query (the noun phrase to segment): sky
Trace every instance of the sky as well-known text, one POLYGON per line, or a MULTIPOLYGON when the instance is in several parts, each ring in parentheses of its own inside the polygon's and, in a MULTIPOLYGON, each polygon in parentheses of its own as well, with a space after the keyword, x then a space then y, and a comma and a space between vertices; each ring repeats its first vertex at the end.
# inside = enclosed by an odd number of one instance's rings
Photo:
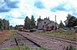
POLYGON ((24 24, 24 20, 27 15, 30 19, 31 15, 34 15, 36 21, 38 17, 39 18, 40 15, 43 20, 45 17, 49 17, 50 19, 50 20, 54 21, 55 19, 55 14, 56 16, 57 20, 56 18, 58 24, 59 22, 60 24, 60 20, 62 20, 64 22, 65 21, 68 14, 70 14, 76 17, 77 17, 77 0, 0 0, 0 17, 1 19, 5 19, 9 20, 10 24, 11 25, 15 26, 16 25, 23 25, 24 24))

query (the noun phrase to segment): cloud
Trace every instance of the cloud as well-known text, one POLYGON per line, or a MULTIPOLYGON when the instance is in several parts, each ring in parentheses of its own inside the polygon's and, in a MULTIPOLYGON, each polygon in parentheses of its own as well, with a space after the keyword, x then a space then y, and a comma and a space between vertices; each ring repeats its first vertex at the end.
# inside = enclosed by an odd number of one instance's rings
POLYGON ((49 11, 45 9, 37 9, 33 12, 38 15, 37 16, 37 17, 41 16, 41 18, 50 17, 51 17, 53 13, 54 16, 54 13, 49 11))
POLYGON ((55 12, 58 11, 68 11, 63 7, 67 4, 59 4, 59 5, 52 8, 51 7, 51 11, 55 12))
POLYGON ((12 0, 1 0, 0 5, 0 13, 3 12, 9 12, 11 9, 16 8, 17 8, 17 5, 18 1, 12 0))
POLYGON ((76 5, 77 1, 77 0, 72 0, 74 1, 70 0, 1 0, 0 3, 0 18, 4 19, 3 18, 10 20, 8 21, 10 21, 10 25, 13 25, 14 26, 18 24, 24 24, 24 20, 26 16, 29 16, 30 19, 31 15, 34 15, 36 21, 38 17, 41 16, 41 18, 49 17, 51 21, 52 19, 54 22, 55 16, 56 14, 57 18, 57 22, 60 23, 60 20, 64 21, 65 20, 68 13, 72 15, 77 16, 77 9, 76 11, 77 7, 77 3, 76 5))
POLYGON ((18 10, 20 9, 13 9, 9 12, 12 17, 16 18, 22 16, 22 13, 18 10))
POLYGON ((4 18, 10 21, 13 19, 15 19, 11 16, 8 15, 4 18))
POLYGON ((56 13, 55 11, 56 17, 57 24, 58 22, 59 24, 61 19, 63 22, 65 21, 68 14, 72 14, 70 12, 62 11, 57 11, 56 13))
POLYGON ((34 11, 35 15, 37 16, 36 19, 39 18, 40 15, 43 20, 45 17, 49 17, 51 19, 49 20, 55 21, 55 14, 56 16, 57 20, 56 18, 58 24, 59 24, 61 19, 63 22, 65 21, 68 14, 71 14, 71 12, 61 11, 52 12, 48 10, 44 9, 40 10, 42 9, 36 9, 38 10, 34 11))
POLYGON ((24 23, 24 19, 13 19, 10 21, 10 25, 14 25, 12 26, 19 25, 23 25, 24 23))
POLYGON ((52 12, 56 12, 61 11, 68 13, 66 12, 70 12, 71 15, 77 16, 77 10, 76 12, 77 7, 76 2, 77 4, 77 0, 74 0, 73 2, 70 0, 68 0, 68 1, 60 3, 56 6, 52 7, 51 7, 50 11, 52 12))
POLYGON ((41 9, 45 8, 42 2, 40 1, 36 1, 38 2, 35 2, 34 6, 40 9, 41 9))
POLYGON ((11 10, 4 8, 2 8, 4 9, 0 8, 0 13, 3 12, 7 12, 11 10))
POLYGON ((73 16, 77 17, 77 9, 74 9, 71 11, 73 16))
POLYGON ((10 10, 6 5, 5 3, 1 2, 0 5, 0 12, 8 12, 10 10))
POLYGON ((17 8, 17 5, 18 1, 12 0, 4 0, 4 1, 9 8, 17 8))
POLYGON ((68 0, 68 1, 71 5, 72 6, 76 8, 77 6, 77 0, 73 0, 72 2, 72 0, 68 0))
POLYGON ((25 19, 25 15, 24 17, 20 16, 22 17, 18 17, 18 19, 25 19))
MULTIPOLYGON (((23 17, 18 17, 16 18, 21 19, 25 20, 23 18, 27 16, 31 17, 31 15, 34 15, 36 21, 38 17, 41 16, 41 18, 49 17, 50 19, 54 21, 55 17, 56 14, 57 18, 57 22, 60 23, 60 20, 64 21, 65 20, 68 13, 72 14, 73 11, 74 13, 74 7, 72 6, 71 5, 68 1, 64 0, 57 0, 59 1, 55 0, 56 1, 52 0, 40 0, 36 1, 32 0, 30 0, 34 2, 29 2, 29 0, 24 0, 20 2, 19 6, 19 10, 18 11, 22 14, 24 15, 20 15, 23 17), (45 8, 39 8, 38 4, 39 5, 40 5, 39 2, 43 4, 43 5, 41 6, 45 8), (49 10, 51 9, 55 10, 53 11, 49 10), (35 7, 35 2, 37 5, 35 7), (23 3, 23 4, 22 5, 22 3, 23 3)), ((16 23, 16 22, 15 21, 15 23, 16 23)), ((18 23, 19 23, 19 22, 18 21, 18 23)))

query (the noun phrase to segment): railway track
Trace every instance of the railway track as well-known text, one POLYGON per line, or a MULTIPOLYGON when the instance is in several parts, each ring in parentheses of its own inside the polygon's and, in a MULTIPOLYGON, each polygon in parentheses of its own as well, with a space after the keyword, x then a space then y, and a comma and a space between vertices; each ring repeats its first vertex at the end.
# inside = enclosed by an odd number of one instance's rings
MULTIPOLYGON (((52 36, 45 36, 46 38, 50 40, 53 39, 60 41, 66 42, 69 43, 76 44, 77 46, 77 40, 74 39, 74 40, 63 38, 52 36)), ((23 34, 17 33, 19 34, 24 37, 26 36, 21 35, 23 34)), ((36 37, 36 38, 40 39, 37 37, 36 37)))
POLYGON ((77 41, 71 41, 67 39, 68 40, 64 39, 66 40, 60 38, 54 37, 44 36, 46 37, 39 35, 39 36, 35 34, 30 33, 32 34, 20 32, 15 35, 17 36, 13 38, 8 41, 3 45, 0 45, 0 48, 10 48, 14 46, 17 46, 18 50, 23 50, 21 46, 29 46, 31 48, 36 48, 34 50, 37 48, 45 48, 45 50, 47 49, 54 50, 63 50, 64 46, 66 48, 69 44, 67 43, 70 43, 75 44, 73 45, 77 47, 77 42, 76 44, 77 41))
POLYGON ((47 37, 50 39, 55 39, 56 40, 65 42, 75 44, 77 45, 77 40, 72 40, 63 38, 51 36, 52 37, 47 37))
MULTIPOLYGON (((44 47, 44 49, 46 45, 46 48, 52 49, 55 45, 56 48, 58 47, 58 48, 62 47, 61 48, 69 46, 71 43, 72 45, 77 47, 77 40, 73 40, 62 38, 51 36, 52 37, 48 36, 42 36, 38 34, 38 35, 30 33, 20 32, 19 33, 19 34, 25 37, 27 37, 33 40, 40 45, 44 47), (39 44, 39 42, 40 42, 40 43, 39 44), (41 45, 41 44, 42 44, 43 45, 41 45)), ((62 50, 63 49, 59 49, 57 50, 62 50)), ((56 50, 55 48, 52 50, 56 50)))
POLYGON ((21 49, 19 46, 18 42, 16 38, 14 38, 16 43, 16 46, 18 46, 18 50, 22 50, 21 49))
POLYGON ((65 42, 70 43, 77 45, 77 40, 74 39, 74 40, 63 38, 51 36, 45 36, 49 39, 55 39, 56 40, 65 42))
POLYGON ((26 45, 26 46, 28 45, 28 46, 30 46, 31 48, 33 48, 33 49, 42 48, 40 45, 30 39, 28 39, 28 38, 20 34, 17 34, 17 37, 14 38, 17 47, 18 46, 18 48, 19 50, 23 50, 21 49, 21 45, 23 44, 25 46, 26 45), (23 43, 21 44, 21 43, 23 43), (21 38, 22 38, 22 39, 21 38), (23 42, 22 42, 23 41, 23 42), (34 46, 34 47, 33 47, 34 46))

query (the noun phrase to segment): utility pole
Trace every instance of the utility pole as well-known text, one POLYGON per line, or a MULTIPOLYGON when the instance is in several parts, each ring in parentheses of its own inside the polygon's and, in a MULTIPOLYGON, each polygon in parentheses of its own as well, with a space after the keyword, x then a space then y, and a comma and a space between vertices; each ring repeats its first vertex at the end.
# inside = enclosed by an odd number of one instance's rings
POLYGON ((55 17, 55 25, 54 29, 56 32, 56 14, 55 17))

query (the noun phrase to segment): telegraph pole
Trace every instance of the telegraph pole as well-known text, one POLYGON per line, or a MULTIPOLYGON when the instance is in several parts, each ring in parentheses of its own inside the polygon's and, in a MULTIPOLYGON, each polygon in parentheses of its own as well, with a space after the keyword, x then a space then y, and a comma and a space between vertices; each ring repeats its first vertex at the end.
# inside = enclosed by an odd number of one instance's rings
POLYGON ((55 27, 54 28, 56 32, 56 14, 55 16, 55 27))

